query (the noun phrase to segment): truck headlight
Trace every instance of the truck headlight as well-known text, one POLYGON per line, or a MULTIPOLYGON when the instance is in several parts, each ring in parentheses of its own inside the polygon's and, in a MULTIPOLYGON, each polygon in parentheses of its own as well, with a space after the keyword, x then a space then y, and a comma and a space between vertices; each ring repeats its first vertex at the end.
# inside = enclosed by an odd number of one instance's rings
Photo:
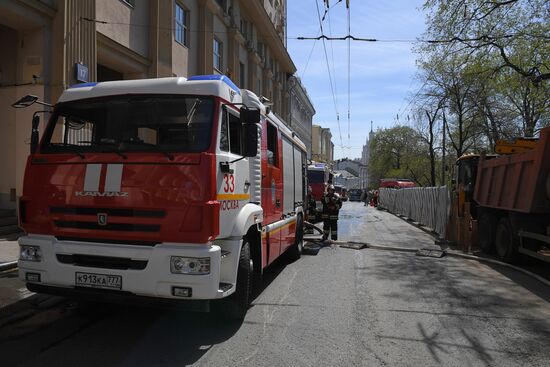
POLYGON ((42 256, 41 251, 39 246, 20 245, 20 260, 37 262, 41 261, 42 256))
POLYGON ((178 274, 183 274, 202 275, 210 273, 210 257, 202 258, 183 257, 177 256, 171 256, 170 263, 170 267, 171 273, 178 274))

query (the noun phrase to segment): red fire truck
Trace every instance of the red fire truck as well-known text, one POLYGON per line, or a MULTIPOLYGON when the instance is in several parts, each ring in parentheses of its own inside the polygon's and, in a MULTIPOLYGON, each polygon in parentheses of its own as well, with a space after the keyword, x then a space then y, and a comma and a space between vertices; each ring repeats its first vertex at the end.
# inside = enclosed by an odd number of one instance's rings
POLYGON ((416 185, 413 180, 409 179, 398 178, 392 179, 394 178, 383 178, 385 179, 380 179, 379 186, 381 188, 396 188, 394 189, 407 188, 416 187, 416 185))
MULTIPOLYGON (((53 108, 52 115, 40 143, 38 137, 38 117, 34 118, 30 153, 26 167, 23 192, 19 205, 20 225, 28 234, 20 239, 20 277, 31 291, 72 296, 116 297, 193 300, 195 304, 208 305, 215 299, 220 311, 230 317, 243 317, 248 307, 253 277, 260 275, 266 267, 285 252, 292 258, 300 258, 302 247, 306 150, 304 145, 252 92, 240 89, 226 76, 208 75, 185 78, 168 78, 80 84, 66 90, 53 108)), ((25 107, 36 101, 36 97, 26 96, 13 107, 25 107)))
POLYGON ((327 164, 319 162, 312 162, 307 168, 307 174, 308 184, 312 190, 312 196, 315 200, 316 204, 316 208, 319 213, 322 209, 321 199, 325 192, 327 183, 332 181, 332 175, 329 168, 327 164))

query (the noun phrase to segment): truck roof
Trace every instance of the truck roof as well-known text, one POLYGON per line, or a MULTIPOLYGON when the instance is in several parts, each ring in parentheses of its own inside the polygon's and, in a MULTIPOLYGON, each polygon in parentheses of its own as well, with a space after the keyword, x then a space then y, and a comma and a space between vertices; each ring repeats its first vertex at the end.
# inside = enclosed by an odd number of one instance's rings
POLYGON ((242 103, 241 90, 227 77, 223 75, 203 75, 199 76, 193 76, 188 79, 183 77, 175 77, 113 81, 76 84, 64 91, 58 102, 64 102, 83 99, 115 95, 134 94, 178 94, 201 95, 209 96, 212 95, 218 96, 230 102, 237 103, 242 103))
POLYGON ((307 169, 313 171, 324 171, 327 167, 328 166, 324 163, 320 162, 316 162, 309 165, 308 165, 307 169))

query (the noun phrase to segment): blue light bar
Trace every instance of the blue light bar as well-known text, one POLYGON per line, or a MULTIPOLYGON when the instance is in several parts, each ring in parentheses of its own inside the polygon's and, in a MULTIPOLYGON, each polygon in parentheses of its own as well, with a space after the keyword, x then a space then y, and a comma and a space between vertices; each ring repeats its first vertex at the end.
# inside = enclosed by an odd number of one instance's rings
POLYGON ((240 90, 231 80, 231 79, 224 75, 220 75, 215 74, 211 75, 200 75, 192 76, 187 79, 189 81, 197 81, 202 80, 217 81, 221 81, 225 83, 234 90, 237 94, 241 94, 240 90))
POLYGON ((83 83, 75 84, 69 87, 69 89, 79 88, 90 87, 96 86, 99 83, 95 82, 90 82, 86 83, 83 83))

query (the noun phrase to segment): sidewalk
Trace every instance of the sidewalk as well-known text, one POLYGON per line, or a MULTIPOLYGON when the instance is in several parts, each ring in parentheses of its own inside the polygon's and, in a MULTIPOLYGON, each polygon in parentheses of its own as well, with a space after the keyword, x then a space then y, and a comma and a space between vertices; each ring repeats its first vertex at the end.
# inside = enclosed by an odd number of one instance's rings
POLYGON ((8 262, 17 261, 19 256, 19 248, 17 240, 17 236, 13 236, 11 237, 0 237, 0 264, 8 262))

